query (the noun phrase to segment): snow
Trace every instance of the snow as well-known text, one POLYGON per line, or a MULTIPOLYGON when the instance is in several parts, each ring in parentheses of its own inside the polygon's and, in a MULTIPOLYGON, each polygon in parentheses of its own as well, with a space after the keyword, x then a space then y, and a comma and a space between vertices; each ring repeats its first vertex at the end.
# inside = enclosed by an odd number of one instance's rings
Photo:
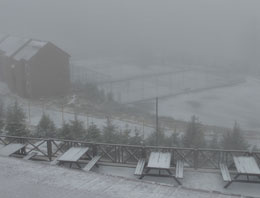
MULTIPOLYGON (((196 170, 184 168, 184 178, 180 180, 182 183, 182 187, 186 189, 187 188, 196 190, 201 191, 220 192, 226 194, 239 194, 244 196, 259 197, 260 193, 259 184, 245 183, 232 183, 226 190, 224 187, 225 183, 221 175, 220 170, 196 170)), ((99 168, 94 167, 93 170, 98 173, 105 174, 133 179, 135 179, 134 173, 135 169, 134 168, 120 167, 115 167, 104 165, 100 165, 99 168)), ((145 181, 154 182, 162 184, 173 185, 177 185, 172 178, 168 178, 152 177, 148 176, 141 180, 145 181)), ((174 172, 174 170, 171 171, 174 172)))
POLYGON ((64 161, 75 162, 79 160, 88 150, 89 149, 88 147, 84 148, 83 146, 83 148, 79 147, 79 148, 74 147, 73 149, 73 147, 71 148, 62 155, 59 159, 59 161, 64 161))
POLYGON ((33 40, 31 41, 17 53, 14 57, 14 59, 18 60, 18 61, 22 59, 27 60, 31 59, 39 50, 47 44, 47 42, 41 41, 33 40))
POLYGON ((7 56, 11 56, 21 47, 29 41, 29 39, 20 38, 11 36, 10 36, 7 38, 2 42, 1 42, 0 46, 0 50, 5 52, 6 57, 7 56))
POLYGON ((147 167, 152 168, 157 168, 168 169, 170 168, 171 158, 171 153, 152 152, 150 155, 149 160, 147 167))
POLYGON ((258 119, 259 115, 259 111, 260 105, 259 101, 260 99, 260 94, 257 90, 259 89, 260 85, 260 80, 256 78, 248 77, 245 83, 235 86, 216 89, 198 93, 192 93, 175 97, 159 100, 160 111, 160 115, 171 116, 176 119, 189 120, 192 115, 197 115, 202 123, 211 125, 215 125, 228 127, 232 127, 236 120, 243 129, 258 130, 260 129, 260 124, 258 119))
POLYGON ((176 198, 186 198, 190 197, 195 198, 204 198, 221 197, 225 198, 232 197, 242 197, 240 196, 233 196, 205 190, 196 190, 191 188, 176 186, 158 183, 122 177, 105 175, 92 172, 85 172, 78 170, 74 170, 55 166, 51 166, 48 164, 38 162, 26 161, 19 159, 0 157, 0 185, 1 197, 8 198, 20 197, 33 198, 44 198, 48 197, 57 198, 63 197, 64 198, 86 198, 99 198, 103 197, 112 198, 127 198, 131 197, 136 198, 146 197, 161 198, 165 198, 169 197, 176 198))

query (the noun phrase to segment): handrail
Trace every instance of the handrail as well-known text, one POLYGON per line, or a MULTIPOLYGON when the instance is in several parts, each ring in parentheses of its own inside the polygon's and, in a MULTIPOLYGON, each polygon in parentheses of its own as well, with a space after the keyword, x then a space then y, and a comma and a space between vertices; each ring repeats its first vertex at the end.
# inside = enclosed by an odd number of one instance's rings
POLYGON ((28 154, 34 150, 39 152, 44 157, 48 159, 46 160, 52 161, 54 157, 56 157, 58 153, 62 153, 71 147, 76 146, 88 146, 90 150, 92 156, 101 155, 101 160, 108 162, 130 164, 137 163, 138 159, 145 158, 153 151, 172 152, 172 164, 176 164, 177 160, 181 159, 185 162, 186 166, 197 169, 198 168, 212 168, 214 169, 219 168, 219 163, 225 162, 232 167, 233 162, 232 159, 234 155, 249 155, 254 156, 260 164, 260 152, 258 151, 249 152, 248 150, 227 150, 221 149, 199 148, 192 148, 170 147, 161 147, 145 145, 130 145, 118 144, 100 143, 83 141, 52 138, 21 137, 17 136, 12 136, 0 135, 0 142, 7 144, 17 142, 26 144, 26 150, 28 154), (45 144, 46 142, 46 146, 42 146, 45 144), (36 143, 41 141, 41 143, 36 143))

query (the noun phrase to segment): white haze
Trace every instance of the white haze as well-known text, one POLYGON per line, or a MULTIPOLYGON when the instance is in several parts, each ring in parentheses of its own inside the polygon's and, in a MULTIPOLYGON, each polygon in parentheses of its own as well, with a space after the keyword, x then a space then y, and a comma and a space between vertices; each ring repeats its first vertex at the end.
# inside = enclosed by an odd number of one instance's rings
POLYGON ((247 67, 256 65, 259 50, 259 31, 258 27, 260 15, 257 11, 260 6, 259 1, 253 0, 138 0, 24 0, 0 0, 0 16, 1 32, 19 36, 39 38, 52 41, 62 48, 71 53, 72 57, 82 59, 112 57, 121 57, 146 61, 153 57, 159 57, 171 61, 182 62, 188 64, 206 65, 239 66, 247 67))

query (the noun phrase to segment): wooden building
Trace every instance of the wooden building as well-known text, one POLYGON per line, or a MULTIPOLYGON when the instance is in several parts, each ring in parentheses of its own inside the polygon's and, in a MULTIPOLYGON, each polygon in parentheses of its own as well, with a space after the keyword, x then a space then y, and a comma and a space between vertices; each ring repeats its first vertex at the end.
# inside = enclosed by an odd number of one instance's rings
POLYGON ((46 97, 59 96, 66 95, 69 90, 70 84, 70 78, 69 63, 70 55, 65 52, 50 42, 31 39, 25 39, 9 36, 0 43, 0 59, 2 71, 2 78, 7 84, 10 90, 23 97, 37 98, 46 97))

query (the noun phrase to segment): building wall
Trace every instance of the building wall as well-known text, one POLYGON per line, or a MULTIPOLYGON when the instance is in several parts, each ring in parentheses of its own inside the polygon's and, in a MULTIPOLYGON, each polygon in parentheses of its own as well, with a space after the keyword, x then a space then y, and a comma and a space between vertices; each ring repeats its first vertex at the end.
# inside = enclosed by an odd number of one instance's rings
POLYGON ((4 56, 0 55, 0 81, 4 82, 5 81, 4 78, 4 69, 3 66, 4 68, 3 60, 2 62, 3 57, 4 56))
POLYGON ((65 95, 68 93, 70 85, 69 57, 69 56, 52 44, 49 43, 39 50, 39 51, 28 63, 29 70, 29 74, 27 75, 28 81, 30 85, 29 96, 34 98, 47 97, 52 96, 65 95))
POLYGON ((13 67, 16 63, 13 59, 5 56, 2 56, 1 59, 1 61, 3 65, 2 70, 3 68, 3 73, 5 81, 5 82, 8 86, 8 87, 12 92, 16 93, 16 87, 15 70, 14 72, 15 68, 16 67, 13 67))

